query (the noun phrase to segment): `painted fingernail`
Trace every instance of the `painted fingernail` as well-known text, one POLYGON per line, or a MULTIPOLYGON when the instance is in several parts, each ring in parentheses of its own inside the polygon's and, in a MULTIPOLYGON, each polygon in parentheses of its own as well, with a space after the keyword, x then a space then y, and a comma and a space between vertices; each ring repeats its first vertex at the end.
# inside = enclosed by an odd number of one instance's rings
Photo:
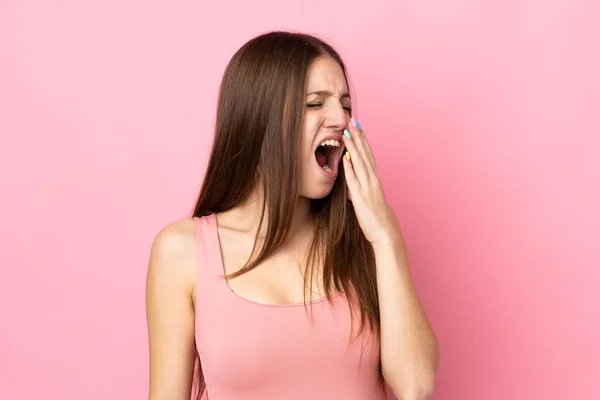
POLYGON ((347 160, 350 160, 350 153, 347 151, 346 150, 345 156, 347 160))
POLYGON ((359 122, 357 120, 356 123, 356 127, 360 130, 362 130, 362 128, 359 122))
POLYGON ((349 139, 351 139, 351 137, 350 133, 346 128, 344 131, 344 135, 349 139))
POLYGON ((357 123, 355 119, 353 118, 355 117, 351 117, 351 123, 353 127, 357 127, 357 123))

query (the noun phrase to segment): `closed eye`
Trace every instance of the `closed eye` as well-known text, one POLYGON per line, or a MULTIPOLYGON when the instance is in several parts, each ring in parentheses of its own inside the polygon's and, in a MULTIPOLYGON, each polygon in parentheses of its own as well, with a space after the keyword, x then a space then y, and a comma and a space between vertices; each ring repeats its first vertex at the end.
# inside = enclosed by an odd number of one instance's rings
MULTIPOLYGON (((315 103, 311 104, 307 104, 307 107, 310 108, 318 108, 322 106, 324 104, 318 103, 315 103)), ((348 106, 344 106, 343 108, 349 113, 352 111, 352 108, 348 106)))

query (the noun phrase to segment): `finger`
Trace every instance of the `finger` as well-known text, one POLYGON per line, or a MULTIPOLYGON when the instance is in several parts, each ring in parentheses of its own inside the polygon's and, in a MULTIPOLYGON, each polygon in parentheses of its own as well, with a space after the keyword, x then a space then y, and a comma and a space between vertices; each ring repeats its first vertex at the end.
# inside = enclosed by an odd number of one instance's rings
POLYGON ((366 168, 369 174, 376 175, 376 167, 374 162, 374 158, 367 140, 366 136, 361 128, 359 124, 353 117, 348 125, 350 133, 356 144, 356 146, 362 157, 364 159, 366 168))
POLYGON ((364 134, 358 127, 356 120, 352 117, 350 121, 347 126, 347 128, 350 132, 352 139, 354 139, 357 148, 365 159, 368 157, 364 147, 363 138, 364 140, 364 134))
POLYGON ((352 163, 350 153, 346 152, 346 153, 343 157, 344 174, 348 188, 348 195, 350 200, 353 201, 353 193, 357 193, 360 189, 360 185, 356 176, 352 163))
POLYGON ((365 146, 365 151, 370 162, 371 167, 374 174, 378 176, 377 164, 373 152, 372 148, 366 136, 362 131, 362 136, 365 146))
POLYGON ((343 138, 344 144, 346 148, 350 155, 350 160, 346 160, 352 164, 353 170, 358 182, 365 187, 370 181, 368 167, 365 161, 363 156, 358 148, 354 139, 348 137, 345 132, 343 138))
POLYGON ((365 150, 372 164, 375 168, 376 170, 376 161, 374 155, 373 150, 370 144, 367 136, 364 132, 364 131, 358 122, 359 121, 355 121, 357 125, 357 129, 359 130, 361 137, 364 142, 365 146, 365 150))

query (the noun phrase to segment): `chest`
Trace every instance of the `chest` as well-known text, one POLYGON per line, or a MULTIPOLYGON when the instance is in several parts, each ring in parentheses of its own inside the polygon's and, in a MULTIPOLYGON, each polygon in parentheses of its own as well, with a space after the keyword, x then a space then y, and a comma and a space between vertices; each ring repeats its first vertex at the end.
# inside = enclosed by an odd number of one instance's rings
POLYGON ((380 355, 379 342, 368 329, 356 337, 356 322, 352 320, 345 295, 336 296, 331 303, 324 301, 314 301, 305 309, 303 305, 261 305, 239 299, 232 295, 220 303, 219 310, 207 307, 200 310, 202 316, 201 325, 196 339, 203 365, 207 366, 207 379, 227 387, 240 389, 265 385, 269 382, 285 382, 291 384, 299 382, 315 382, 326 378, 329 382, 334 375, 345 381, 355 381, 362 373, 377 379, 380 355))
MULTIPOLYGON (((308 242, 296 246, 296 252, 289 247, 280 249, 257 263, 255 268, 235 278, 230 278, 227 282, 230 289, 238 296, 260 304, 276 305, 297 304, 312 299, 320 299, 325 297, 322 281, 321 266, 317 264, 308 265, 308 242)), ((233 235, 221 234, 221 254, 224 272, 228 274, 236 272, 242 268, 251 257, 253 242, 233 235)))

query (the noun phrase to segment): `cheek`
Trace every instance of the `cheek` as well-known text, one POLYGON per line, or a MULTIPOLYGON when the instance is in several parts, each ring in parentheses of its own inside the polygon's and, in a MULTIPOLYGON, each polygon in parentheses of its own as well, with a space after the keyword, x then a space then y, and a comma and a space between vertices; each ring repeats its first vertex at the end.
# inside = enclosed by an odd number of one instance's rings
POLYGON ((316 116, 312 116, 306 115, 303 122, 302 135, 302 142, 301 146, 303 155, 308 157, 309 156, 314 157, 313 148, 320 123, 320 119, 316 116))

